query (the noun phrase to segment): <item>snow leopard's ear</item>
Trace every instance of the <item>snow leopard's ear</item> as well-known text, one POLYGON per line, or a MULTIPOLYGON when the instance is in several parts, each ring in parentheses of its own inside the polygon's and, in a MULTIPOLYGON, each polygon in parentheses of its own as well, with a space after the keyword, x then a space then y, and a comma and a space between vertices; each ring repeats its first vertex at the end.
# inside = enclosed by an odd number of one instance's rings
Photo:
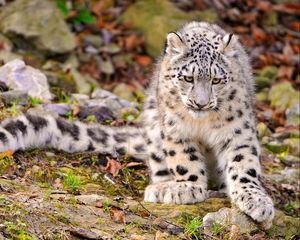
POLYGON ((225 55, 230 56, 234 56, 236 53, 235 49, 234 51, 234 46, 237 44, 238 38, 237 36, 231 33, 230 34, 226 34, 222 39, 222 51, 225 55))
POLYGON ((178 33, 174 32, 172 32, 167 35, 167 36, 165 53, 169 56, 170 56, 173 61, 176 59, 180 58, 185 52, 187 48, 186 44, 183 41, 181 37, 178 33))

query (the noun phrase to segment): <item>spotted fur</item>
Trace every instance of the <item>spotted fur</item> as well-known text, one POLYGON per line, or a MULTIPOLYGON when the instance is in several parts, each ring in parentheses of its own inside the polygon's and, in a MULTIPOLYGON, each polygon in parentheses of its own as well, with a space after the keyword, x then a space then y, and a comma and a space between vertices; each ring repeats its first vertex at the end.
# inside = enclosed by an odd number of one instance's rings
POLYGON ((220 189, 228 194, 235 205, 258 222, 270 223, 274 216, 273 202, 263 188, 259 180, 261 173, 260 161, 261 149, 256 132, 256 121, 254 111, 254 83, 247 55, 235 36, 227 33, 218 26, 202 22, 191 22, 178 31, 168 34, 164 53, 159 61, 149 89, 142 119, 143 129, 129 127, 119 128, 97 125, 88 125, 78 122, 71 122, 49 116, 24 115, 4 121, 0 128, 0 151, 25 149, 33 146, 58 148, 69 152, 80 151, 100 151, 116 155, 129 154, 147 160, 151 174, 151 184, 145 189, 145 201, 165 203, 186 204, 204 201, 208 196, 208 179, 212 180, 219 184, 220 189))

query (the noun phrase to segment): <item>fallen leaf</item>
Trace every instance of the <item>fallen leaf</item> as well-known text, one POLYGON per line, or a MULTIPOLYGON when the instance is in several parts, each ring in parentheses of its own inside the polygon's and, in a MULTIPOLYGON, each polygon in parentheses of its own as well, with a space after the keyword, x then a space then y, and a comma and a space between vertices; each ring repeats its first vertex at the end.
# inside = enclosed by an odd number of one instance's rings
POLYGON ((128 162, 130 163, 126 164, 126 167, 130 167, 128 168, 133 167, 140 166, 144 164, 145 163, 139 162, 128 162))
POLYGON ((104 207, 103 206, 103 205, 102 201, 98 200, 97 200, 95 204, 95 207, 100 208, 104 207))
POLYGON ((272 9, 271 7, 271 3, 266 1, 258 1, 256 5, 256 7, 260 10, 265 11, 263 12, 268 12, 272 9))
POLYGON ((114 221, 118 223, 122 223, 124 224, 126 223, 125 218, 125 213, 121 210, 117 208, 113 207, 110 210, 111 216, 113 220, 114 221))
POLYGON ((152 63, 152 59, 148 56, 144 55, 137 55, 135 58, 138 64, 143 65, 141 66, 146 66, 151 64, 152 63))
POLYGON ((1 153, 0 154, 0 159, 3 158, 8 157, 10 157, 8 158, 13 157, 13 150, 9 150, 11 149, 5 151, 1 153))
POLYGON ((77 116, 80 111, 80 106, 78 105, 73 105, 72 108, 72 112, 73 116, 77 116))
POLYGON ((110 173, 114 176, 116 176, 121 168, 122 168, 120 163, 117 161, 113 159, 109 159, 106 166, 105 170, 110 173))
POLYGON ((253 24, 251 27, 251 30, 253 35, 257 41, 261 42, 265 40, 266 40, 267 37, 264 31, 260 28, 253 24))
POLYGON ((166 240, 168 236, 168 233, 164 233, 159 230, 157 230, 155 236, 155 240, 166 240))
POLYGON ((147 238, 143 236, 136 234, 132 234, 130 237, 131 240, 147 240, 147 238))
POLYGON ((240 239, 240 234, 239 229, 236 225, 232 225, 230 231, 229 239, 232 240, 236 240, 240 239))
POLYGON ((60 178, 56 178, 54 181, 54 182, 53 186, 57 189, 62 189, 62 185, 61 180, 60 178))
POLYGON ((143 39, 134 34, 132 34, 124 38, 124 41, 125 49, 129 51, 133 50, 135 48, 140 45, 143 41, 143 39))
POLYGON ((277 75, 279 79, 284 79, 291 80, 294 68, 295 67, 289 66, 287 66, 283 65, 279 67, 278 73, 277 75))

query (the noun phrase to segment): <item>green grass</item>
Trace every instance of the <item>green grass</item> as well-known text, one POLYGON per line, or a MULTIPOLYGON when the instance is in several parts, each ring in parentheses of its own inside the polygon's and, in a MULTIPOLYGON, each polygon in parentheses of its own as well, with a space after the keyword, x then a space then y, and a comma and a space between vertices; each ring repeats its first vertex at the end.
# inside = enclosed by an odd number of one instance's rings
POLYGON ((202 224, 202 218, 198 217, 195 217, 188 221, 185 226, 186 232, 185 232, 188 236, 193 238, 197 240, 200 240, 201 238, 199 232, 199 228, 202 224))
POLYGON ((65 189, 73 191, 73 192, 79 190, 82 185, 82 183, 78 176, 74 175, 71 173, 68 174, 63 177, 63 181, 62 182, 63 186, 65 189))
POLYGON ((33 106, 34 107, 39 104, 43 103, 43 101, 41 99, 30 96, 29 97, 29 101, 32 107, 33 106))

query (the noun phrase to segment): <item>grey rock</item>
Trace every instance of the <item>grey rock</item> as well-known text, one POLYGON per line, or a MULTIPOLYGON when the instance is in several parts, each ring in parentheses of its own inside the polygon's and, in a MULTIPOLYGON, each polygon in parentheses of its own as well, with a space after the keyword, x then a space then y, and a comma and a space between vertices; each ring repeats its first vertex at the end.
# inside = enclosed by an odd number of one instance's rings
POLYGON ((23 58, 22 56, 12 52, 8 50, 0 50, 0 62, 7 63, 15 59, 19 59, 22 60, 23 58))
POLYGON ((289 183, 287 184, 295 183, 300 181, 300 174, 299 170, 292 168, 287 168, 283 169, 280 173, 280 174, 282 177, 284 183, 289 183))
POLYGON ((108 58, 104 59, 99 57, 97 58, 96 59, 101 72, 105 74, 110 75, 114 73, 115 71, 114 66, 110 58, 108 58))
POLYGON ((80 104, 82 101, 86 101, 86 100, 90 99, 88 95, 84 94, 73 93, 75 94, 71 94, 71 99, 74 103, 74 101, 80 104))
POLYGON ((300 104, 298 104, 300 103, 296 104, 292 107, 288 109, 287 108, 285 115, 286 113, 287 124, 292 125, 300 125, 300 104))
POLYGON ((86 94, 90 93, 91 87, 90 83, 87 80, 81 73, 74 68, 72 68, 70 72, 71 75, 76 84, 77 91, 80 93, 86 94))
POLYGON ((99 48, 103 45, 103 41, 101 36, 95 35, 85 35, 83 38, 83 44, 87 46, 89 45, 93 45, 94 47, 99 48))
POLYGON ((42 104, 41 108, 42 107, 46 112, 50 112, 49 111, 57 114, 61 116, 65 116, 68 113, 72 111, 71 105, 66 103, 51 103, 47 104, 42 104))
POLYGON ((122 83, 118 84, 113 90, 113 93, 119 97, 123 99, 129 100, 130 101, 132 99, 133 95, 133 88, 128 85, 124 83, 122 83))
POLYGON ((300 154, 300 138, 287 138, 289 139, 285 139, 283 143, 288 146, 288 150, 290 154, 297 156, 299 156, 300 154))
POLYGON ((300 174, 299 170, 292 168, 285 168, 285 169, 275 172, 271 174, 266 175, 266 178, 270 179, 271 181, 276 182, 282 184, 293 184, 297 183, 298 185, 300 182, 300 178, 299 180, 300 174))
POLYGON ((10 105, 16 102, 19 105, 26 105, 29 103, 28 99, 28 95, 25 91, 17 90, 12 90, 10 91, 4 92, 0 92, 0 98, 4 103, 6 105, 10 105))
POLYGON ((16 59, 6 64, 0 68, 0 81, 5 82, 11 89, 16 90, 20 90, 25 92, 29 95, 33 97, 41 99, 44 101, 50 101, 52 97, 51 93, 50 93, 48 84, 46 76, 38 70, 26 65, 22 60, 16 59))
POLYGON ((99 49, 100 52, 103 52, 113 54, 118 53, 122 50, 121 49, 117 44, 112 44, 114 43, 107 45, 100 48, 99 49))
MULTIPOLYGON (((21 36, 28 41, 22 41, 23 45, 25 43, 32 45, 39 50, 52 54, 62 54, 70 51, 75 48, 75 40, 73 34, 70 32, 62 14, 55 4, 55 1, 45 0, 16 0, 11 3, 6 5, 2 10, 0 14, 0 29, 5 35, 13 37, 17 36, 19 40, 21 36)), ((17 41, 17 38, 13 40, 17 41)))
POLYGON ((95 206, 97 201, 102 201, 100 202, 107 200, 107 198, 96 194, 91 194, 89 195, 83 195, 77 196, 75 197, 78 202, 86 205, 95 206))
POLYGON ((203 221, 203 226, 206 226, 205 231, 211 231, 214 223, 217 223, 224 226, 233 225, 234 225, 238 226, 241 233, 250 233, 255 231, 259 229, 258 228, 254 222, 247 216, 245 214, 234 208, 222 208, 218 211, 213 213, 209 213, 204 216, 203 221))
POLYGON ((111 108, 104 106, 99 106, 89 107, 81 106, 78 115, 79 119, 86 119, 88 116, 93 115, 97 120, 97 121, 101 123, 107 120, 111 121, 116 119, 117 116, 116 113, 111 110, 111 108))
POLYGON ((101 89, 95 89, 91 95, 92 98, 100 99, 104 99, 110 97, 116 97, 115 95, 108 91, 101 89))
POLYGON ((92 94, 92 98, 97 99, 101 99, 106 100, 111 99, 115 101, 120 105, 123 107, 134 108, 135 106, 134 104, 129 101, 128 101, 117 96, 111 92, 101 89, 96 89, 92 94))
POLYGON ((144 34, 148 53, 155 57, 159 55, 163 46, 167 33, 173 31, 188 21, 195 20, 199 20, 211 22, 215 22, 217 18, 216 13, 210 10, 204 11, 195 11, 185 12, 180 10, 169 1, 165 0, 140 0, 129 6, 121 17, 123 21, 132 23, 133 26, 139 30, 144 34))
POLYGON ((85 52, 92 55, 97 55, 99 52, 100 51, 96 48, 92 46, 88 46, 85 48, 85 52))
POLYGON ((295 90, 290 82, 281 82, 271 87, 268 97, 268 100, 271 102, 271 106, 277 108, 275 109, 285 110, 299 104, 300 94, 300 92, 295 90))

